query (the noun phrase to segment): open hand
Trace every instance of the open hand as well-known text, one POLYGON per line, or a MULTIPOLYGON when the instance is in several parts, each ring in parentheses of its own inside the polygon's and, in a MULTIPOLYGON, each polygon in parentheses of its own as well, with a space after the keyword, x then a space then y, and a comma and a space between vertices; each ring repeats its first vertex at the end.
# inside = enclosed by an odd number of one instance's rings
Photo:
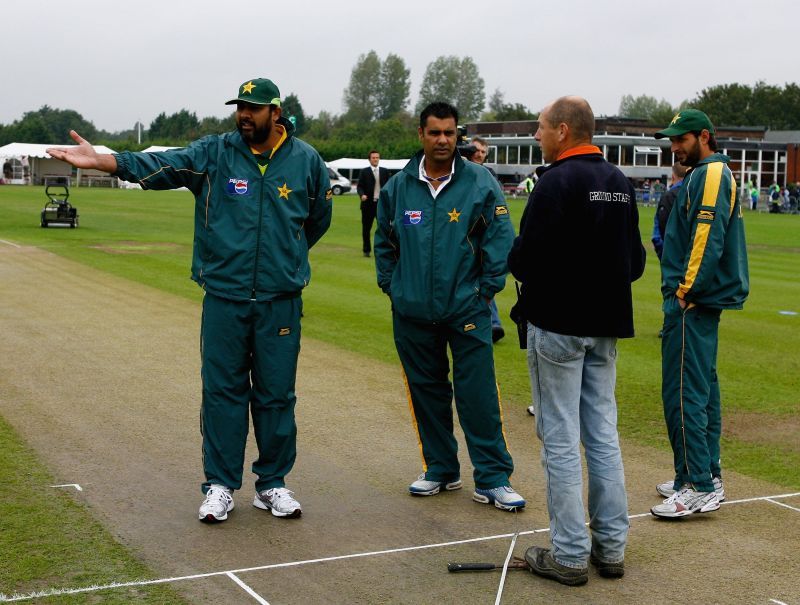
POLYGON ((64 147, 60 148, 56 147, 46 149, 46 152, 53 158, 64 161, 78 168, 87 169, 96 169, 111 173, 116 170, 116 160, 110 154, 98 154, 89 142, 81 137, 72 129, 69 134, 74 141, 78 144, 77 147, 64 147))

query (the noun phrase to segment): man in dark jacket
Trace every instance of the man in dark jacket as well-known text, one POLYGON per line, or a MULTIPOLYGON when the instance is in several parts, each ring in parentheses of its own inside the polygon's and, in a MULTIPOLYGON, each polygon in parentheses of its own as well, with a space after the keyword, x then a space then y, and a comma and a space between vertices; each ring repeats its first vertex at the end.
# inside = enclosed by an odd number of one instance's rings
POLYGON ((504 196, 497 182, 485 168, 461 158, 456 150, 458 112, 451 104, 436 102, 422 110, 418 135, 424 149, 415 155, 401 172, 392 177, 380 195, 375 251, 378 285, 391 298, 395 344, 406 376, 410 407, 422 454, 423 472, 409 487, 411 495, 428 496, 462 487, 456 441, 453 432, 453 396, 474 470, 474 500, 511 512, 525 506, 525 501, 510 485, 513 463, 503 435, 501 410, 495 376, 488 301, 504 287, 507 270, 506 257, 514 236, 504 196), (453 384, 449 381, 448 345, 452 354, 453 384))
POLYGON ((674 162, 672 169, 672 183, 667 191, 661 196, 654 215, 654 222, 653 231, 651 239, 656 253, 660 261, 662 256, 663 244, 666 231, 666 225, 684 178, 687 170, 680 162, 674 162))
POLYGON ((361 199, 360 207, 362 219, 362 250, 365 257, 369 257, 371 250, 371 229, 376 217, 376 210, 380 190, 389 179, 389 171, 385 168, 379 166, 380 156, 378 150, 371 150, 369 154, 369 165, 360 171, 357 186, 357 192, 361 199))
POLYGON ((195 195, 195 226, 192 277, 204 290, 201 347, 203 465, 206 479, 202 486, 205 497, 198 514, 202 522, 223 522, 234 507, 232 492, 241 487, 244 455, 251 413, 259 455, 252 468, 257 477, 253 505, 278 517, 298 517, 302 509, 284 482, 296 458, 295 382, 300 340, 301 292, 310 278, 308 251, 330 227, 332 197, 326 166, 315 149, 293 137, 293 124, 281 117, 280 95, 276 84, 261 77, 242 84, 235 99, 237 131, 204 137, 187 147, 158 153, 99 154, 74 131, 70 132, 78 147, 47 150, 50 155, 78 167, 102 170, 151 190, 186 187, 195 195))
POLYGON ((600 149, 591 144, 595 121, 589 104, 580 97, 562 97, 541 111, 536 139, 540 142, 544 160, 551 165, 544 168, 527 204, 509 259, 509 269, 522 284, 521 312, 528 323, 528 355, 538 435, 542 443, 541 457, 546 477, 552 548, 530 547, 524 555, 534 573, 568 585, 579 585, 588 582, 588 560, 595 564, 603 577, 622 577, 628 527, 627 504, 622 459, 618 441, 615 389, 617 339, 634 336, 631 283, 643 273, 645 253, 640 236, 634 188, 620 170, 605 160, 600 149), (581 442, 584 446, 588 472, 588 501, 591 535, 586 531, 582 495, 581 442))
POLYGON ((675 474, 673 480, 658 484, 655 490, 667 499, 650 510, 655 516, 671 518, 718 510, 725 497, 720 461, 721 414, 720 390, 716 369, 719 321, 722 309, 741 309, 749 293, 749 278, 742 210, 727 156, 718 153, 714 127, 705 112, 689 108, 679 112, 665 129, 655 134, 656 138, 670 137, 672 152, 680 163, 690 168, 667 223, 661 266, 664 321, 662 348, 662 396, 665 418, 673 451, 675 474))

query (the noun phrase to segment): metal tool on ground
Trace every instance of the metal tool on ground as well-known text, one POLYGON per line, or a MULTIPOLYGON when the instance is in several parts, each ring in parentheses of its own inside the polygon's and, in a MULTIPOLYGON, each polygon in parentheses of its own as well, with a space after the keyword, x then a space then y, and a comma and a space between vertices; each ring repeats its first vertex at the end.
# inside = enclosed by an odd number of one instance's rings
POLYGON ((67 185, 55 185, 47 184, 45 190, 47 201, 44 208, 41 212, 41 227, 46 228, 52 225, 67 225, 71 228, 78 228, 79 220, 78 210, 69 203, 69 189, 67 185))
MULTIPOLYGON (((448 564, 448 572, 467 572, 484 571, 503 570, 504 564, 487 563, 479 562, 474 563, 464 562, 452 562, 448 564)), ((530 567, 525 559, 514 556, 509 562, 507 566, 508 569, 517 569, 530 570, 530 567)))

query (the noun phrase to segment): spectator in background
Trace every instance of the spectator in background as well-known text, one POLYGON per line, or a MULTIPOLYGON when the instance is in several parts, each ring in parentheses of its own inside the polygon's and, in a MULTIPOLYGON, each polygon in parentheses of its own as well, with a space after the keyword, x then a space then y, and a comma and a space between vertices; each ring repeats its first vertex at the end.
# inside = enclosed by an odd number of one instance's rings
MULTIPOLYGON (((484 166, 492 175, 499 182, 496 172, 490 167, 485 165, 484 163, 488 154, 488 146, 486 140, 478 136, 474 136, 471 140, 471 144, 475 149, 470 159, 473 162, 484 166)), ((492 337, 493 344, 504 337, 504 330, 500 318, 496 302, 493 297, 489 305, 491 313, 492 337)))
POLYGON ((678 190, 682 184, 687 168, 676 161, 672 168, 672 182, 667 192, 662 195, 657 207, 654 218, 652 241, 656 253, 660 261, 662 254, 663 242, 665 233, 667 220, 677 197, 678 190))
POLYGON ((376 210, 380 190, 390 178, 389 171, 385 168, 379 166, 380 154, 377 150, 371 150, 368 156, 370 165, 361 170, 358 178, 357 189, 361 201, 360 206, 362 221, 362 249, 364 257, 370 257, 371 249, 371 230, 376 217, 376 210))

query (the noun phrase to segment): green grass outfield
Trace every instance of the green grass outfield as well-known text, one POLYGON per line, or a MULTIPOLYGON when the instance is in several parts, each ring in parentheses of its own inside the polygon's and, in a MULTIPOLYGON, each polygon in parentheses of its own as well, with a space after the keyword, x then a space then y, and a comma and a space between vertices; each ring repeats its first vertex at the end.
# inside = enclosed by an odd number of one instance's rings
MULTIPOLYGON (((800 312, 800 216, 746 213, 752 293, 743 311, 723 313, 720 332, 719 370, 723 400, 723 467, 800 490, 800 400, 798 396, 800 315, 784 315, 781 311, 800 312)), ((70 201, 79 208, 81 225, 78 229, 39 228, 39 213, 45 202, 43 187, 0 186, 0 239, 40 247, 89 266, 199 302, 202 292, 189 278, 194 202, 188 191, 148 192, 134 190, 72 189, 70 201)), ((354 195, 335 197, 333 226, 312 251, 312 281, 305 293, 304 335, 389 363, 398 363, 392 337, 388 299, 377 289, 373 261, 361 255, 359 203, 354 195)), ((620 431, 623 438, 665 450, 669 450, 660 403, 660 341, 657 337, 661 321, 658 261, 649 244, 654 209, 641 207, 641 229, 649 255, 645 276, 633 285, 637 338, 619 341, 617 389, 620 431)), ((508 335, 495 348, 498 379, 505 406, 528 406, 530 398, 525 352, 518 349, 508 311, 514 299, 512 280, 496 300, 508 335)), ((21 466, 4 443, 19 447, 10 431, 0 431, 0 466, 25 474, 29 459, 21 466)), ((525 201, 521 198, 509 200, 513 223, 517 226, 525 201)), ((16 504, 0 501, 0 519, 7 519, 16 504)), ((0 587, 14 581, 0 575, 0 587)), ((39 540, 34 534, 27 538, 16 534, 19 540, 39 540)), ((24 527, 15 527, 13 532, 24 532, 24 527)))

